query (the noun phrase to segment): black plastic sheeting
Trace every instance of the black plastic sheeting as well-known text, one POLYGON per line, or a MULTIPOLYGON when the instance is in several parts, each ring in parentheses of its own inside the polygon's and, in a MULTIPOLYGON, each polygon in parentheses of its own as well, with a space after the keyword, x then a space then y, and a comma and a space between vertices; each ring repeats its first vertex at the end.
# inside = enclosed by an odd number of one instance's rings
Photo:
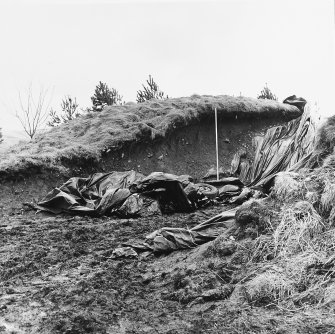
POLYGON ((307 109, 302 116, 295 120, 290 121, 287 125, 274 127, 267 130, 266 134, 262 137, 258 137, 254 138, 256 149, 254 160, 249 172, 250 180, 249 187, 262 189, 267 191, 269 187, 269 183, 275 176, 278 172, 287 171, 295 171, 303 167, 313 167, 308 164, 314 150, 316 139, 316 125, 307 109))
POLYGON ((87 178, 74 177, 70 179, 59 188, 53 190, 38 204, 37 208, 57 214, 64 212, 75 214, 83 213, 88 214, 105 214, 109 210, 115 210, 120 207, 131 194, 130 190, 128 189, 129 185, 144 178, 145 176, 132 170, 125 172, 97 173, 87 178))
POLYGON ((304 98, 300 97, 295 96, 297 95, 292 95, 283 100, 283 103, 289 104, 297 107, 302 111, 303 111, 305 106, 307 102, 304 98))
MULTIPOLYGON (((178 176, 166 173, 157 172, 153 173, 146 177, 142 174, 134 171, 118 172, 114 172, 107 173, 96 173, 87 178, 83 178, 75 177, 70 179, 59 188, 52 190, 42 201, 38 203, 37 208, 57 214, 64 212, 74 214, 88 214, 98 216, 115 214, 124 217, 133 217, 161 213, 161 208, 166 207, 175 212, 188 212, 195 208, 197 198, 191 200, 183 189, 191 184, 189 176, 178 176)), ((201 199, 201 194, 198 194, 198 198, 201 199)))
POLYGON ((151 251, 158 253, 170 252, 174 250, 192 248, 196 247, 199 245, 215 239, 222 231, 222 229, 228 228, 235 220, 235 215, 236 209, 231 209, 233 210, 226 211, 190 229, 180 228, 162 228, 152 233, 145 238, 152 241, 151 251))

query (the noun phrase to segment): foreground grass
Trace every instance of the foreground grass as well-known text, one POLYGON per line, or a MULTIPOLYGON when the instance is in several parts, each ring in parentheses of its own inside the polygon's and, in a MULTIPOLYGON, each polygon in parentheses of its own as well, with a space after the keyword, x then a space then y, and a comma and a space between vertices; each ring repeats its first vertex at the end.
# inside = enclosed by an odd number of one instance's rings
POLYGON ((122 106, 109 107, 98 113, 90 113, 39 135, 31 142, 18 145, 0 155, 0 174, 4 176, 31 170, 52 169, 65 172, 67 166, 74 164, 82 164, 88 161, 98 162, 107 153, 117 149, 129 143, 138 142, 166 136, 177 128, 183 127, 213 117, 213 108, 217 108, 220 117, 236 119, 251 118, 272 118, 289 120, 297 117, 301 114, 296 107, 270 100, 260 100, 242 97, 220 96, 204 96, 195 95, 188 97, 163 100, 152 100, 141 104, 129 103, 122 106))

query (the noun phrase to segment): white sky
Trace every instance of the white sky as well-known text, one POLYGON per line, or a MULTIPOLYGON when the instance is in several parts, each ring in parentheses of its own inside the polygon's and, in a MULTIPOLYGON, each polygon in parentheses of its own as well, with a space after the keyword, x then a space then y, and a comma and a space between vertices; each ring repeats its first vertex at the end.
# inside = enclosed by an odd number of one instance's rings
POLYGON ((164 1, 52 0, 30 1, 0 0, 0 126, 6 131, 17 128, 19 123, 10 115, 17 102, 17 91, 25 92, 31 82, 37 95, 40 86, 53 90, 52 106, 59 111, 62 98, 68 94, 76 98, 82 108, 90 106, 95 86, 100 80, 117 89, 126 101, 136 101, 136 92, 151 74, 164 92, 172 97, 187 96, 193 94, 230 94, 256 97, 266 83, 281 100, 293 93, 319 103, 325 115, 335 114, 333 105, 334 89, 335 35, 334 0, 280 0, 164 1))

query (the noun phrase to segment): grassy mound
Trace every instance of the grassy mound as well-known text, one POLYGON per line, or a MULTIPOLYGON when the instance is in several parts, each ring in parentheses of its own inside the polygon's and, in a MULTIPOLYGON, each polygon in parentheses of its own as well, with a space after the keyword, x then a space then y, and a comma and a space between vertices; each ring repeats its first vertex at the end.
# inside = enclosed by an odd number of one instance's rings
POLYGON ((219 117, 225 119, 262 118, 270 118, 288 120, 298 117, 301 113, 296 107, 270 100, 260 100, 242 97, 220 96, 202 96, 194 95, 190 97, 168 99, 163 101, 153 100, 141 104, 129 103, 122 106, 108 107, 98 113, 90 113, 39 135, 35 139, 28 143, 18 145, 0 155, 0 173, 3 177, 30 170, 54 169, 60 171, 66 171, 65 166, 70 166, 74 163, 78 165, 91 161, 97 162, 106 154, 120 148, 126 144, 163 137, 172 132, 176 129, 214 117, 213 108, 217 108, 219 117))

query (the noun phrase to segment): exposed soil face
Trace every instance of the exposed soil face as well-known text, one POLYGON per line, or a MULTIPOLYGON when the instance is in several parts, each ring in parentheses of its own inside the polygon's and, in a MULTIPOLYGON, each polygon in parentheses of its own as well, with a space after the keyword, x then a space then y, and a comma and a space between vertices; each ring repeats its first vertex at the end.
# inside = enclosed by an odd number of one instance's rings
MULTIPOLYGON (((111 154, 107 154, 99 167, 106 171, 115 170, 126 170, 133 169, 148 174, 154 171, 161 171, 179 175, 188 174, 197 179, 203 177, 207 170, 216 165, 215 140, 215 133, 214 122, 206 120, 202 123, 192 125, 186 128, 181 128, 176 130, 165 138, 152 141, 153 142, 134 143, 126 147, 111 154)), ((225 170, 229 170, 233 156, 240 150, 245 150, 250 161, 253 161, 254 149, 252 144, 252 140, 255 136, 264 134, 267 129, 275 125, 283 124, 283 121, 273 120, 268 119, 262 120, 253 119, 240 121, 236 119, 218 120, 219 156, 220 165, 225 170)))

